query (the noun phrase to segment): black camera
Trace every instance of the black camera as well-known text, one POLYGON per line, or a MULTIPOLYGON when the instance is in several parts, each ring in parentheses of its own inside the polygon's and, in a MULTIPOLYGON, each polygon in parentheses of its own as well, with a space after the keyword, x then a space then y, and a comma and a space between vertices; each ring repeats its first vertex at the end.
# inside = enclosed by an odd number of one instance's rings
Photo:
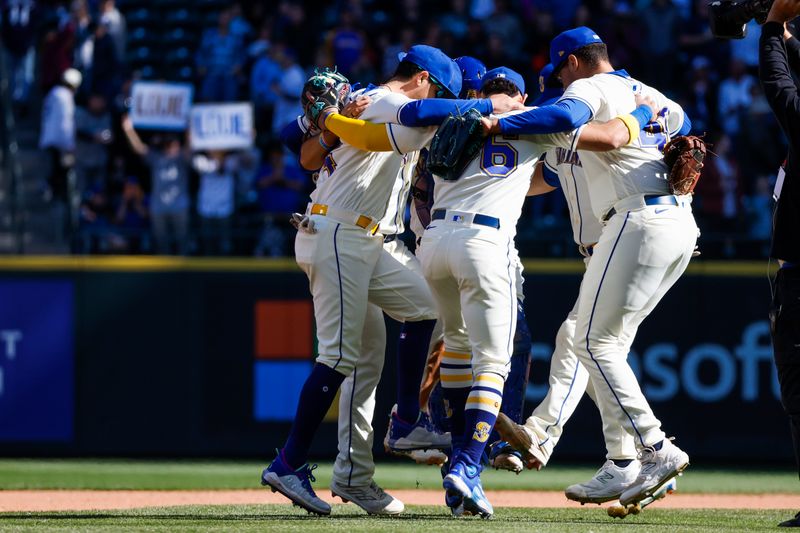
POLYGON ((715 37, 731 39, 743 39, 746 35, 746 25, 751 19, 755 19, 760 25, 764 23, 774 0, 716 0, 709 4, 710 16, 710 25, 712 33, 715 37))

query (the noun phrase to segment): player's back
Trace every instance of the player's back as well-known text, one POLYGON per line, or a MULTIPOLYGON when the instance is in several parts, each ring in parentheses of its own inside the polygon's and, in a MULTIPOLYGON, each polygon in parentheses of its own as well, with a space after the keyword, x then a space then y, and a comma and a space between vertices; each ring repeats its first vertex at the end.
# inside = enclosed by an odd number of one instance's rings
MULTIPOLYGON (((648 134, 643 132, 633 144, 608 152, 596 152, 580 151, 580 157, 588 178, 595 215, 600 218, 620 200, 635 195, 669 194, 669 188, 666 180, 667 172, 659 146, 664 144, 666 138, 664 134, 648 134)), ((606 122, 622 114, 629 113, 636 108, 636 96, 640 93, 653 99, 659 109, 665 107, 674 110, 669 118, 670 129, 677 131, 683 123, 683 113, 679 106, 658 91, 630 77, 625 70, 599 74, 592 77, 575 81, 565 91, 563 99, 572 98, 586 103, 593 112, 592 121, 606 122)))
POLYGON ((514 234, 535 165, 539 158, 548 148, 527 140, 521 140, 517 135, 507 136, 499 134, 487 137, 476 158, 471 161, 458 180, 450 181, 435 177, 434 210, 445 209, 483 214, 500 219, 500 229, 514 234))
MULTIPOLYGON (((327 156, 320 171, 316 189, 311 196, 314 202, 348 210, 377 219, 383 218, 398 175, 407 157, 393 152, 368 152, 356 149, 344 142, 327 156)), ((410 99, 402 95, 391 91, 385 87, 377 87, 355 93, 368 96, 373 100, 359 118, 375 122, 387 122, 396 121, 396 110, 410 99)))

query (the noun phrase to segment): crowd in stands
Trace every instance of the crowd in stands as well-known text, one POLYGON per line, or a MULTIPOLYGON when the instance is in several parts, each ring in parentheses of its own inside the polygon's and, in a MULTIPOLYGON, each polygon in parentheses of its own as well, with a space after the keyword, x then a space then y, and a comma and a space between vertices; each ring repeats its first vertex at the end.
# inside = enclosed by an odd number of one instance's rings
MULTIPOLYGON (((291 255, 292 233, 286 221, 288 213, 304 209, 313 181, 277 142, 280 129, 300 113, 299 98, 304 81, 315 66, 334 65, 354 82, 379 82, 389 77, 397 63, 397 54, 417 42, 438 46, 453 57, 472 54, 491 66, 507 65, 524 74, 531 93, 536 93, 538 71, 547 63, 550 39, 563 30, 578 25, 592 26, 608 45, 613 64, 679 101, 692 119, 695 132, 706 133, 712 151, 693 204, 701 228, 708 239, 721 244, 719 255, 762 255, 770 230, 771 184, 785 153, 785 144, 756 79, 759 27, 751 21, 745 40, 726 41, 711 37, 705 0, 331 0, 326 2, 289 0, 234 2, 222 0, 126 0, 2 0, 2 41, 13 100, 19 113, 33 113, 33 102, 41 100, 41 148, 52 167, 47 193, 56 201, 69 202, 70 189, 80 198, 76 245, 77 252, 291 255), (139 78, 193 82, 196 102, 250 101, 255 111, 256 142, 253 150, 191 153, 183 135, 134 129, 126 119, 131 83, 139 78), (160 45, 147 45, 153 31, 164 35, 160 45), (751 241, 752 250, 738 244, 751 241), (73 174, 74 188, 66 187, 73 174)), ((568 243, 566 206, 558 193, 530 200, 519 227, 521 254, 554 252, 526 244, 551 234, 568 243)))

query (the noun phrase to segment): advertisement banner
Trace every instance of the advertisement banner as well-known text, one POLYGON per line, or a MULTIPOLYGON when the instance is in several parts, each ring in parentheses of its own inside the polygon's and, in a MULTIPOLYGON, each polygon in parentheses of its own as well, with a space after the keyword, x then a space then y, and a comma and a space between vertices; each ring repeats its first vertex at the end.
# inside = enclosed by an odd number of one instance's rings
POLYGON ((220 150, 243 149, 251 147, 254 141, 253 120, 253 109, 250 103, 232 103, 230 104, 204 104, 194 106, 191 111, 191 145, 194 150, 203 150, 216 149, 220 150))
POLYGON ((54 281, 0 280, 0 441, 24 441, 28 442, 71 441, 73 437, 74 386, 73 371, 73 312, 73 283, 69 281, 54 281))
POLYGON ((129 115, 134 126, 138 128, 175 131, 182 131, 186 129, 191 109, 193 94, 193 88, 190 84, 150 82, 139 82, 134 83, 131 90, 131 109, 129 115))

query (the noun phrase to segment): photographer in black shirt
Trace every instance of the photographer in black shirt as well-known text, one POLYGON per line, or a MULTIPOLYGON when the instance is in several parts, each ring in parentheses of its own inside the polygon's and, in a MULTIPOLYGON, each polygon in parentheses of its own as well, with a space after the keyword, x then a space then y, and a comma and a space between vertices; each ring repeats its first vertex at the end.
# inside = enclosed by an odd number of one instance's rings
MULTIPOLYGON (((770 256, 780 263, 773 287, 773 302, 770 314, 774 354, 780 384, 782 405, 789 418, 796 459, 800 469, 800 97, 792 73, 800 74, 800 42, 787 30, 786 23, 800 15, 800 0, 774 0, 761 34, 759 70, 760 80, 766 97, 789 142, 789 152, 784 166, 779 173, 775 189, 777 204, 774 216, 773 239, 770 256)), ((800 527, 800 511, 795 517, 780 524, 785 527, 800 527)))

